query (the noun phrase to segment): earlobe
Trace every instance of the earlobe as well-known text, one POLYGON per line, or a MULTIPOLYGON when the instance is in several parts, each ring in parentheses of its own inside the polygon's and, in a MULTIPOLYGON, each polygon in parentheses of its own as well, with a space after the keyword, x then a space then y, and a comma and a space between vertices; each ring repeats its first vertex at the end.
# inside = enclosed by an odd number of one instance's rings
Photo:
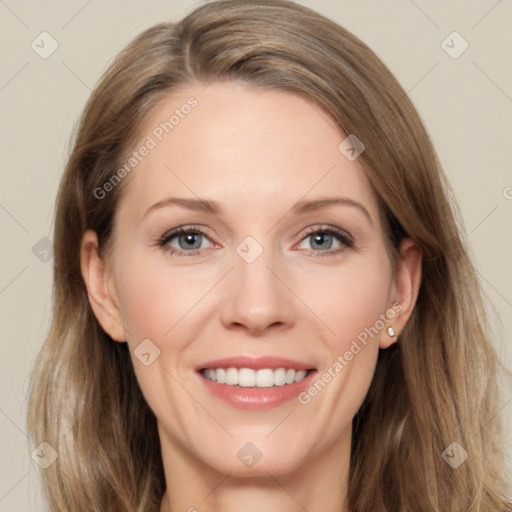
POLYGON ((111 272, 107 264, 100 255, 97 236, 95 232, 91 230, 87 230, 83 237, 82 241, 80 258, 82 275, 87 289, 89 301, 92 309, 98 321, 107 334, 113 339, 120 342, 126 341, 126 334, 123 325, 114 280, 111 272))
POLYGON ((421 282, 422 251, 416 243, 408 238, 402 241, 399 250, 400 254, 397 263, 394 279, 394 293, 393 314, 390 314, 391 308, 386 314, 386 323, 380 334, 379 341, 380 348, 387 348, 398 341, 399 334, 402 332, 414 309, 418 295, 421 282))
POLYGON ((397 317, 402 309, 402 305, 398 303, 394 303, 392 308, 388 309, 384 315, 385 321, 384 327, 381 329, 379 337, 379 348, 385 349, 397 342, 398 338, 398 334, 395 329, 394 325, 396 325, 395 320, 399 317, 397 317))

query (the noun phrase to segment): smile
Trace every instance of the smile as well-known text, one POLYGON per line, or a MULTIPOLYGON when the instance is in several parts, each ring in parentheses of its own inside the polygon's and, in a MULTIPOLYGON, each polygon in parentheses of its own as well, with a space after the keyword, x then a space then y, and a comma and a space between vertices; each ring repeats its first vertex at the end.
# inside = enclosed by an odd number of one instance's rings
POLYGON ((238 368, 230 367, 228 368, 218 368, 204 369, 201 373, 205 379, 222 384, 232 386, 266 388, 288 385, 302 381, 306 376, 308 372, 305 370, 299 370, 281 367, 276 369, 266 368, 256 370, 251 368, 238 368))

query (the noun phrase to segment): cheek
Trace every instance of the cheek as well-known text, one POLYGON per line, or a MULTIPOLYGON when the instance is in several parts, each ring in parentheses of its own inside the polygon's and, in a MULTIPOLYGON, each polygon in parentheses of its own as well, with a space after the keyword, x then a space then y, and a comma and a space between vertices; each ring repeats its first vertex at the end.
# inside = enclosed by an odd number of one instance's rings
POLYGON ((270 442, 276 443, 268 448, 270 452, 278 446, 287 446, 289 436, 292 440, 296 434, 315 441, 312 452, 319 454, 332 447, 332 443, 351 432, 352 421, 364 400, 372 380, 379 351, 376 324, 389 305, 391 278, 391 268, 384 251, 377 250, 346 260, 336 268, 311 267, 295 280, 297 294, 314 314, 306 312, 299 321, 307 329, 313 321, 319 334, 315 344, 315 352, 321 362, 316 375, 308 387, 297 396, 299 405, 294 414, 295 421, 302 426, 299 433, 287 431, 283 428, 270 442))
POLYGON ((177 296, 172 293, 173 287, 170 283, 168 287, 162 286, 161 280, 154 279, 151 271, 135 271, 123 279, 122 292, 120 296, 120 301, 123 323, 128 334, 128 343, 133 347, 144 339, 159 340, 172 326, 173 312, 176 308, 177 296))
MULTIPOLYGON (((163 263, 148 264, 148 254, 133 253, 119 260, 116 266, 118 287, 123 323, 128 334, 128 341, 132 349, 143 340, 149 338, 161 346, 172 336, 174 348, 179 342, 179 337, 168 335, 180 331, 183 323, 193 330, 195 326, 191 320, 201 314, 203 297, 208 294, 207 304, 216 296, 208 293, 225 270, 209 266, 170 266, 163 263)), ((380 315, 389 307, 388 300, 391 275, 390 265, 385 263, 387 256, 384 250, 368 255, 364 258, 355 258, 338 267, 301 269, 294 277, 290 276, 298 296, 312 313, 305 315, 313 322, 317 322, 319 329, 325 328, 326 340, 333 355, 344 353, 358 336, 370 339, 380 315)), ((290 294, 290 302, 295 299, 290 294)))
POLYGON ((379 350, 378 335, 384 325, 382 319, 390 305, 388 301, 391 282, 391 266, 382 262, 386 255, 379 252, 360 260, 356 263, 344 266, 326 276, 317 276, 315 293, 310 293, 309 298, 311 307, 329 330, 329 334, 325 339, 325 356, 316 381, 299 399, 300 403, 311 406, 319 416, 323 414, 330 415, 333 425, 340 429, 357 412, 369 388, 374 372, 379 350))
MULTIPOLYGON (((200 300, 211 286, 208 275, 201 274, 198 270, 175 267, 159 262, 142 252, 133 251, 130 255, 118 259, 116 267, 116 282, 118 282, 119 298, 123 321, 127 334, 135 372, 140 388, 148 403, 158 418, 165 418, 169 413, 169 404, 174 411, 188 410, 190 397, 177 382, 187 378, 186 364, 183 369, 178 364, 183 362, 183 353, 200 328, 200 322, 195 321, 200 313, 200 300), (138 355, 149 352, 148 366, 138 355), (148 338, 153 344, 147 343, 148 338)), ((174 428, 186 431, 186 421, 179 415, 174 418, 174 428)))
POLYGON ((159 344, 166 338, 168 333, 181 321, 199 300, 207 287, 207 276, 201 276, 195 269, 172 268, 159 262, 155 263, 150 256, 141 253, 122 258, 117 266, 118 272, 115 280, 119 282, 119 298, 123 322, 128 334, 128 342, 132 346, 147 338, 154 340, 159 344))
MULTIPOLYGON (((310 287, 307 302, 330 331, 329 342, 331 348, 337 352, 346 350, 348 345, 362 333, 366 333, 369 339, 368 330, 375 335, 375 329, 382 328, 381 314, 385 312, 390 306, 389 301, 391 282, 391 265, 384 263, 386 255, 379 252, 363 259, 363 258, 320 275, 315 275, 315 287, 310 287)), ((305 288, 302 294, 307 294, 305 288)))

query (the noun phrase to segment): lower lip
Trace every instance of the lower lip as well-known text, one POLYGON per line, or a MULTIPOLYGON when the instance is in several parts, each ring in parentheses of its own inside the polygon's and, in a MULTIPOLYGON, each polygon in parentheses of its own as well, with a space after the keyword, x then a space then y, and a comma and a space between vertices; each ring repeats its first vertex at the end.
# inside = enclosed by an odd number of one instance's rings
POLYGON ((296 383, 264 388, 233 386, 214 382, 205 378, 199 373, 199 376, 208 390, 217 398, 230 405, 240 409, 259 410, 277 407, 295 398, 310 385, 310 382, 317 370, 313 370, 302 380, 296 383))

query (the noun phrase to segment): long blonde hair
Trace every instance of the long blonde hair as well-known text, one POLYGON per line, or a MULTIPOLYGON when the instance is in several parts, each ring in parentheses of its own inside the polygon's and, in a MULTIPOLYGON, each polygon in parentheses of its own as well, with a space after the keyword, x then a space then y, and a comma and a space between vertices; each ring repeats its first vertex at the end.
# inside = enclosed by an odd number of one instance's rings
POLYGON ((86 228, 95 230, 103 249, 110 239, 116 207, 125 183, 118 184, 106 199, 98 199, 93 191, 102 187, 120 166, 149 113, 164 96, 191 83, 233 80, 303 95, 332 117, 345 134, 355 134, 367 146, 360 159, 377 195, 390 244, 395 250, 403 236, 411 237, 423 250, 423 277, 415 310, 396 346, 380 353, 372 386, 353 422, 348 504, 353 512, 410 512, 503 511, 508 510, 497 411, 496 356, 487 338, 487 324, 475 271, 465 251, 450 190, 425 128, 403 89, 377 56, 350 32, 309 9, 283 0, 226 0, 202 5, 177 24, 163 23, 146 30, 120 53, 95 88, 84 110, 60 186, 56 207, 53 309, 52 324, 33 371, 27 424, 33 445, 46 441, 58 452, 58 459, 41 474, 49 506, 53 512, 158 511, 165 486, 156 419, 139 390, 126 344, 114 343, 99 325, 92 312, 80 270, 80 243, 86 228), (470 456, 455 469, 441 455, 456 441, 470 456))

